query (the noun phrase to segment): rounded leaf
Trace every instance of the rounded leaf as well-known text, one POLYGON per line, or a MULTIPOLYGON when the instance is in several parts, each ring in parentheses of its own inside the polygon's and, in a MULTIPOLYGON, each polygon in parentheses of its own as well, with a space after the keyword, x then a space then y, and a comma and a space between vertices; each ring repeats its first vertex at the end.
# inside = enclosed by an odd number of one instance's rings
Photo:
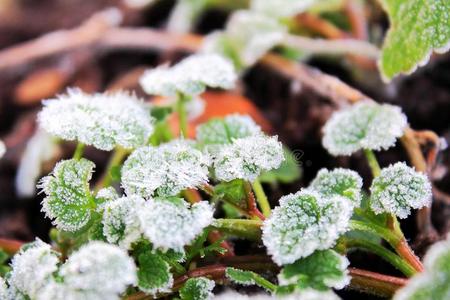
POLYGON ((122 169, 122 184, 128 196, 135 194, 147 199, 153 196, 172 196, 187 188, 194 188, 200 186, 208 181, 208 172, 209 158, 199 151, 193 148, 187 141, 181 140, 176 140, 169 143, 161 145, 157 147, 152 146, 139 148, 131 154, 125 162, 122 169))
POLYGON ((378 214, 385 212, 394 214, 401 218, 405 218, 410 214, 411 208, 418 209, 431 204, 431 185, 426 175, 416 171, 402 162, 399 162, 382 169, 380 175, 374 179, 370 188, 371 193, 370 204, 373 211, 378 214))
POLYGON ((323 146, 333 155, 349 155, 361 149, 381 150, 382 149, 386 150, 394 145, 397 138, 401 136, 407 124, 407 119, 399 107, 386 104, 381 105, 374 102, 365 101, 352 105, 351 107, 341 111, 335 112, 324 126, 323 146))
POLYGON ((149 294, 154 295, 158 293, 165 293, 169 292, 173 284, 173 276, 170 272, 170 265, 163 258, 163 257, 151 251, 146 251, 138 255, 138 261, 139 265, 138 270, 138 285, 139 289, 149 294))
POLYGON ((45 100, 43 109, 38 116, 39 125, 48 132, 65 140, 76 140, 84 144, 91 145, 102 150, 112 150, 117 144, 127 149, 135 148, 145 144, 152 133, 154 129, 153 124, 153 119, 150 115, 149 109, 145 106, 142 100, 138 99, 135 95, 124 92, 119 92, 108 94, 96 94, 90 95, 77 90, 71 89, 66 95, 61 95, 56 99, 45 100))
POLYGON ((353 211, 353 207, 346 198, 340 196, 326 197, 313 190, 302 190, 294 194, 283 196, 280 200, 280 206, 274 209, 271 216, 264 221, 262 238, 268 252, 278 265, 290 264, 301 258, 309 256, 316 250, 324 250, 333 246, 340 235, 346 232, 348 228, 348 224, 353 211))

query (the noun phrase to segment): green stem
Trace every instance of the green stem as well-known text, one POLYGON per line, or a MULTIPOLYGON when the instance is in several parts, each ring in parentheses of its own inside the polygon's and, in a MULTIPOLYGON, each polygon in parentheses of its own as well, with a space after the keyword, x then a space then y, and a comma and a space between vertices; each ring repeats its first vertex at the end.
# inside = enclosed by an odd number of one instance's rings
POLYGON ((95 191, 98 192, 101 188, 105 187, 110 186, 113 180, 113 178, 111 174, 112 169, 121 165, 121 163, 126 155, 129 153, 127 150, 119 146, 117 146, 110 158, 107 165, 105 170, 101 177, 95 186, 95 191))
POLYGON ((75 150, 73 155, 73 159, 74 159, 78 160, 82 158, 84 152, 85 144, 78 142, 75 150))
POLYGON ((364 152, 370 168, 372 172, 374 178, 379 176, 381 171, 380 165, 379 164, 373 151, 368 149, 364 149, 364 152))
POLYGON ((273 284, 273 283, 267 280, 258 274, 253 272, 252 271, 253 276, 253 280, 256 284, 257 285, 264 288, 272 293, 274 293, 276 290, 277 289, 277 285, 273 284))
POLYGON ((350 220, 350 226, 351 230, 356 230, 365 232, 369 232, 381 237, 385 240, 394 248, 395 248, 398 243, 399 243, 401 238, 392 232, 390 230, 378 225, 374 224, 370 224, 366 222, 354 220, 350 220))
POLYGON ((261 232, 262 220, 234 219, 216 219, 212 226, 216 229, 224 233, 244 238, 251 240, 259 240, 261 237, 261 232))
POLYGON ((267 197, 264 191, 263 187, 258 179, 257 179, 252 183, 252 187, 256 197, 257 202, 261 210, 261 211, 266 218, 270 216, 271 212, 271 208, 267 197))
POLYGON ((179 124, 181 132, 182 137, 187 137, 188 125, 186 103, 190 99, 186 96, 179 93, 176 105, 176 109, 178 113, 179 120, 179 124))
POLYGON ((367 240, 363 240, 348 238, 344 238, 343 241, 347 249, 354 248, 364 250, 375 254, 382 258, 389 263, 402 272, 405 276, 410 277, 418 272, 405 260, 393 252, 378 244, 371 242, 367 240))

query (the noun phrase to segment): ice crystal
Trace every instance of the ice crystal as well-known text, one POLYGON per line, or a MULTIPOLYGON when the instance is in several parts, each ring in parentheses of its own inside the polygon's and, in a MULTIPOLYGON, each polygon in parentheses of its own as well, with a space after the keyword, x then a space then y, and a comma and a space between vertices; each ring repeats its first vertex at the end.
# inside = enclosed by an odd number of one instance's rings
POLYGON ((129 249, 133 243, 137 241, 141 236, 141 229, 139 220, 137 216, 138 212, 144 204, 144 200, 142 198, 135 196, 131 196, 129 197, 125 197, 112 201, 108 202, 105 204, 102 222, 103 226, 103 233, 109 243, 116 244, 125 249, 129 249))
POLYGON ((0 299, 7 299, 8 292, 7 287, 5 281, 1 276, 0 279, 0 299))
POLYGON ((36 182, 41 173, 41 167, 43 163, 49 161, 56 155, 58 148, 51 135, 39 128, 27 143, 21 158, 16 175, 15 182, 17 194, 22 197, 30 197, 35 194, 36 182))
POLYGON ((169 96, 176 96, 178 93, 190 96, 195 96, 203 92, 206 87, 229 89, 233 87, 236 77, 232 64, 222 57, 215 54, 198 54, 189 56, 176 65, 171 67, 165 66, 161 66, 144 73, 140 80, 140 84, 146 93, 154 95, 169 96))
POLYGON ((287 285, 295 287, 301 290, 307 287, 319 290, 326 290, 330 288, 342 289, 349 284, 350 280, 347 269, 349 262, 347 258, 339 254, 333 250, 326 250, 322 251, 316 251, 311 255, 296 261, 292 264, 285 266, 278 277, 280 284, 285 286, 287 285))
POLYGON ((326 169, 321 169, 318 173, 313 181, 311 183, 309 187, 317 191, 325 196, 330 197, 336 195, 344 196, 350 199, 355 206, 359 206, 361 201, 362 178, 354 171, 347 169, 339 168, 330 171, 326 169))
POLYGON ((47 195, 42 202, 42 209, 48 218, 54 219, 54 223, 57 227, 66 231, 75 231, 86 225, 90 218, 91 214, 91 210, 95 204, 90 193, 89 186, 89 181, 91 178, 94 167, 94 163, 86 159, 72 159, 62 161, 57 164, 53 170, 53 174, 43 178, 40 186, 47 195))
POLYGON ((322 141, 325 148, 333 155, 349 155, 361 149, 381 150, 391 148, 395 143, 397 138, 401 136, 407 124, 407 119, 399 107, 386 104, 381 105, 373 102, 364 101, 354 105, 347 109, 340 111, 334 113, 324 127, 324 136, 322 141))
POLYGON ((213 294, 211 292, 215 285, 215 282, 205 277, 199 277, 193 278, 188 279, 184 285, 180 290, 180 296, 182 300, 208 300, 212 298, 213 294))
POLYGON ((96 195, 95 201, 97 202, 97 211, 102 212, 106 204, 119 198, 121 198, 120 197, 114 187, 110 186, 110 187, 103 188, 98 191, 96 195))
POLYGON ((144 198, 148 198, 152 196, 168 196, 175 195, 181 191, 188 188, 194 188, 208 181, 208 172, 209 158, 198 150, 194 149, 188 141, 182 140, 174 140, 174 141, 155 147, 150 146, 140 148, 133 152, 125 162, 122 169, 122 184, 125 190, 128 195, 136 194, 144 198))
POLYGON ((251 117, 247 115, 232 114, 220 119, 213 119, 197 127, 196 137, 198 142, 203 145, 210 145, 219 144, 219 145, 232 143, 236 139, 243 138, 255 135, 258 135, 262 133, 261 127, 255 123, 251 117))
POLYGON ((385 212, 394 214, 401 218, 405 218, 410 214, 411 208, 418 209, 431 204, 431 185, 425 174, 416 171, 402 162, 399 162, 382 169, 380 175, 374 179, 370 188, 371 193, 371 197, 370 201, 372 210, 377 214, 385 212))
POLYGON ((119 299, 118 295, 124 292, 127 286, 136 283, 136 267, 133 261, 126 252, 116 246, 107 244, 102 242, 94 241, 81 247, 78 251, 72 254, 60 269, 59 274, 63 279, 63 283, 54 283, 45 290, 45 295, 55 295, 55 299, 119 299))
POLYGON ((340 196, 326 197, 313 190, 302 190, 294 194, 285 196, 280 199, 280 206, 274 209, 271 216, 264 221, 262 238, 268 252, 276 263, 280 265, 288 264, 292 263, 301 258, 308 256, 317 250, 324 250, 333 246, 340 235, 347 231, 349 220, 352 214, 353 207, 346 198, 340 196))
POLYGON ((213 219, 213 209, 208 203, 203 201, 190 205, 182 199, 173 197, 171 198, 157 198, 147 201, 138 213, 143 230, 144 236, 148 238, 155 248, 159 248, 163 250, 172 249, 179 251, 186 245, 190 243, 202 232, 204 228, 212 223, 213 219))
POLYGON ((252 65, 272 48, 282 41, 286 33, 286 28, 276 20, 258 13, 246 10, 241 10, 233 13, 228 22, 224 32, 215 32, 207 36, 203 45, 203 51, 208 52, 219 53, 228 57, 239 60, 235 62, 241 66, 248 66, 252 65))
POLYGON ((230 181, 238 178, 253 181, 260 175, 262 171, 266 171, 278 168, 284 159, 282 144, 278 141, 277 137, 269 137, 262 135, 257 135, 234 140, 232 144, 223 146, 214 157, 213 166, 216 178, 225 181, 230 181))
POLYGON ((170 292, 171 288, 173 284, 173 276, 170 272, 170 266, 168 262, 164 260, 162 256, 157 253, 148 250, 138 255, 138 285, 139 289, 151 295, 155 295, 158 293, 165 293, 170 292))
POLYGON ((27 245, 17 254, 13 257, 11 265, 12 270, 8 279, 8 283, 12 289, 12 293, 25 295, 32 299, 36 298, 40 290, 52 280, 52 274, 58 269, 57 265, 59 260, 55 252, 53 252, 50 246, 38 239, 34 242, 27 245))
POLYGON ((273 18, 286 17, 290 17, 298 14, 303 12, 318 0, 300 0, 302 1, 294 0, 252 0, 250 8, 255 11, 266 15, 273 18))
POLYGON ((427 300, 431 299, 436 300, 446 300, 450 298, 450 287, 449 283, 450 277, 450 240, 447 236, 447 240, 439 242, 431 246, 424 258, 424 267, 425 271, 416 275, 409 280, 406 286, 397 291, 393 299, 396 300, 427 300))
POLYGON ((76 140, 82 143, 93 146, 102 150, 112 150, 117 144, 128 149, 135 148, 145 144, 153 131, 153 121, 148 109, 141 100, 134 95, 126 92, 119 92, 108 94, 98 94, 90 95, 77 90, 71 89, 66 95, 61 95, 56 99, 44 100, 44 108, 38 116, 38 120, 41 126, 50 133, 66 140, 76 140))
POLYGON ((0 140, 0 158, 4 156, 2 155, 4 155, 6 151, 6 147, 4 143, 2 143, 4 142, 0 140))

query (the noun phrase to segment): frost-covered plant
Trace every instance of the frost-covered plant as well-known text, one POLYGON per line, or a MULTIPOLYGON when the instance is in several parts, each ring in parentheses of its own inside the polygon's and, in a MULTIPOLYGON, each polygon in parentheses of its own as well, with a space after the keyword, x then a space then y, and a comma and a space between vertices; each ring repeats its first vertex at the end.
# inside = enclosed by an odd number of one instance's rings
POLYGON ((208 182, 208 167, 210 163, 209 157, 193 147, 193 146, 188 140, 175 140, 173 141, 156 147, 150 146, 140 148, 133 152, 125 162, 122 169, 122 185, 128 195, 138 195, 144 198, 149 198, 153 196, 173 196, 185 189, 198 187, 208 182))
POLYGON ((38 120, 41 127, 50 133, 65 140, 76 141, 87 145, 91 145, 102 150, 111 150, 118 145, 128 149, 136 148, 145 144, 153 131, 153 121, 148 109, 141 100, 133 94, 125 92, 119 92, 108 94, 96 94, 92 95, 86 94, 79 90, 71 89, 66 94, 58 96, 58 98, 46 100, 44 102, 44 109, 39 113, 38 120))
POLYGON ((401 218, 405 218, 410 214, 411 208, 418 209, 431 204, 431 185, 426 175, 416 171, 402 162, 399 162, 382 169, 380 175, 374 179, 370 188, 371 194, 371 209, 377 214, 385 212, 394 214, 401 218))
POLYGON ((326 169, 320 169, 314 180, 310 183, 310 188, 315 190, 327 197, 331 197, 335 195, 339 195, 350 199, 355 206, 359 206, 361 201, 361 192, 363 183, 361 178, 358 173, 354 171, 346 169, 338 168, 330 171, 326 169))
POLYGON ((190 205, 185 200, 178 198, 173 197, 169 198, 156 198, 146 202, 144 206, 138 211, 138 216, 144 230, 144 234, 155 247, 164 250, 171 249, 181 251, 185 245, 189 244, 202 232, 204 228, 212 223, 213 219, 213 209, 208 203, 203 201, 190 205))
POLYGON ((182 300, 207 300, 212 299, 213 293, 212 295, 212 290, 215 286, 215 282, 207 278, 203 277, 199 277, 195 278, 191 278, 187 280, 184 286, 180 290, 180 296, 182 300))
POLYGON ((334 113, 324 127, 323 146, 333 155, 350 155, 359 150, 363 149, 374 150, 378 151, 383 149, 385 150, 393 146, 398 138, 402 135, 407 124, 407 120, 399 107, 386 104, 381 105, 373 102, 363 101, 341 111, 334 113))
POLYGON ((424 272, 413 277, 406 286, 397 291, 393 299, 396 300, 423 300, 427 299, 440 300, 444 300, 450 298, 450 285, 448 284, 450 277, 450 240, 448 236, 445 241, 442 241, 435 244, 430 248, 424 258, 424 272))
POLYGON ((262 240, 273 260, 280 265, 290 264, 301 258, 308 256, 317 250, 323 250, 332 247, 340 236, 348 230, 349 222, 352 213, 353 207, 346 198, 340 196, 326 197, 312 190, 303 190, 295 194, 291 194, 283 197, 279 200, 280 206, 274 209, 271 216, 264 222, 262 240))

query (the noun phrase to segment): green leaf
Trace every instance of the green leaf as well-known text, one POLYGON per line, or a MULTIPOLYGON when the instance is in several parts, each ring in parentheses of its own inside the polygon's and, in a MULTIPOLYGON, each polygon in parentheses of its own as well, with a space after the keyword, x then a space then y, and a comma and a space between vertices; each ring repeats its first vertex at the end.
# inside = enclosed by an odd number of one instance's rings
POLYGON ((311 288, 319 290, 327 290, 330 288, 340 289, 344 287, 348 284, 350 279, 347 273, 348 260, 333 250, 325 250, 323 251, 317 251, 309 256, 284 267, 279 276, 279 280, 282 285, 288 286, 293 285, 299 289, 311 288))
POLYGON ((449 47, 450 37, 450 1, 446 0, 380 0, 389 17, 390 21, 390 28, 385 39, 379 64, 384 78, 388 80, 401 73, 408 74, 414 72, 417 67, 423 65, 428 61, 432 51, 441 52, 447 51, 449 47))
POLYGON ((211 280, 204 277, 199 277, 197 278, 192 278, 188 279, 184 285, 180 290, 180 296, 182 300, 207 300, 211 298, 212 294, 211 292, 215 285, 214 281, 211 280))
POLYGON ((264 172, 258 178, 260 182, 265 183, 269 183, 273 184, 278 182, 284 184, 288 184, 300 179, 301 175, 301 169, 297 160, 293 153, 287 148, 283 146, 284 155, 285 159, 277 169, 272 170, 264 172))
POLYGON ((47 197, 42 202, 42 209, 50 219, 54 219, 54 224, 60 229, 73 232, 79 230, 88 223, 91 217, 91 212, 97 207, 89 188, 89 180, 91 179, 95 163, 83 158, 79 160, 73 159, 59 162, 54 169, 53 174, 44 178, 41 185, 47 197))
POLYGON ((243 209, 247 209, 246 194, 244 187, 244 181, 241 179, 237 179, 227 182, 223 182, 215 186, 214 191, 214 196, 219 199, 222 199, 226 201, 243 209))
POLYGON ((157 293, 168 292, 173 284, 173 277, 170 271, 170 266, 164 259, 164 258, 157 254, 152 252, 150 249, 146 251, 141 253, 138 257, 138 270, 137 274, 138 278, 138 288, 145 292, 153 295, 157 293))
POLYGON ((173 112, 173 108, 168 106, 153 106, 151 110, 151 116, 155 118, 158 121, 163 121, 173 112))
POLYGON ((233 268, 227 268, 225 273, 226 277, 236 283, 243 285, 256 285, 265 289, 268 291, 273 292, 277 289, 277 286, 259 275, 251 271, 246 271, 233 268))

